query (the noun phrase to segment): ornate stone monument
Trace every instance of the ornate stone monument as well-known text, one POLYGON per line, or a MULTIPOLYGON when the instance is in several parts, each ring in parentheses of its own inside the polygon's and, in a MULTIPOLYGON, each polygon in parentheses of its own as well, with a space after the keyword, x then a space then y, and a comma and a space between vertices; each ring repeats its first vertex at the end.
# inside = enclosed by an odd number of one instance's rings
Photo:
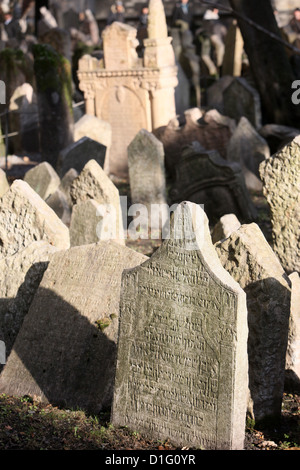
POLYGON ((164 7, 161 0, 149 0, 148 36, 144 41, 144 58, 139 58, 136 51, 138 43, 136 29, 127 24, 115 22, 110 26, 106 27, 102 34, 104 57, 100 61, 88 55, 83 56, 79 62, 78 76, 80 89, 84 92, 87 114, 94 115, 110 123, 112 127, 112 144, 110 152, 109 173, 119 177, 128 177, 127 152, 127 147, 141 128, 151 131, 166 124, 176 116, 175 103, 175 88, 178 84, 174 52, 171 44, 172 38, 168 36, 164 7))

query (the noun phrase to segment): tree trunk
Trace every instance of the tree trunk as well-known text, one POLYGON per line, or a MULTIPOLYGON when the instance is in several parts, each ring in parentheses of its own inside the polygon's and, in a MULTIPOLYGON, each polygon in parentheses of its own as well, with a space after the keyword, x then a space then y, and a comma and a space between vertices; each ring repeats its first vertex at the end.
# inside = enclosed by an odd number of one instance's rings
MULTIPOLYGON (((264 123, 273 123, 300 128, 300 107, 292 103, 292 83, 296 79, 292 68, 284 45, 263 32, 261 32, 244 20, 237 18, 238 22, 244 41, 244 47, 248 57, 254 79, 261 98, 264 123)), ((280 32, 273 11, 270 0, 251 0, 229 0, 231 6, 237 13, 246 17, 272 33, 280 36, 280 32)))

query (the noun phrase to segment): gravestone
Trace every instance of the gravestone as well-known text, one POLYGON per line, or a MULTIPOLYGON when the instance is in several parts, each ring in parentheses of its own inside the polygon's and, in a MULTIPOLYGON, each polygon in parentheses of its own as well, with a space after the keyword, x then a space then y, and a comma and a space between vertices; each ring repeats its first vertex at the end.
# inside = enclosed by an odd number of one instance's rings
POLYGON ((271 157, 261 163, 259 169, 261 178, 263 182, 263 192, 267 200, 270 210, 272 229, 272 245, 275 252, 279 258, 283 267, 290 275, 293 271, 300 272, 300 165, 300 136, 297 136, 288 144, 271 157))
POLYGON ((252 403, 249 408, 256 422, 279 421, 281 417, 281 409, 284 386, 286 350, 287 346, 289 323, 291 292, 289 281, 277 257, 271 248, 257 224, 250 224, 242 226, 227 238, 215 245, 216 250, 223 266, 245 291, 247 296, 248 322, 249 331, 248 346, 249 368, 249 388, 252 403))
POLYGON ((171 120, 168 125, 154 130, 153 133, 164 145, 165 159, 165 165, 168 176, 172 179, 175 175, 175 170, 176 164, 180 161, 182 150, 185 146, 190 144, 194 141, 198 141, 202 146, 208 150, 217 150, 223 158, 226 158, 226 150, 230 139, 236 127, 235 122, 230 118, 223 116, 216 110, 210 110, 203 115, 199 108, 192 108, 184 112, 185 120, 185 124, 180 127, 179 120, 171 120))
POLYGON ((96 413, 111 405, 116 355, 116 346, 118 335, 120 286, 123 269, 134 267, 147 259, 144 255, 112 242, 101 243, 71 248, 53 255, 27 314, 6 365, 0 377, 0 392, 20 396, 27 394, 42 401, 73 408, 78 407, 96 413))
POLYGON ((23 320, 29 309, 30 305, 51 257, 58 249, 47 242, 43 240, 33 242, 13 255, 0 259, 0 289, 1 293, 0 308, 0 329, 3 333, 2 339, 6 345, 7 356, 10 354, 13 344, 21 327, 23 320))
POLYGON ((179 160, 175 168, 176 174, 175 180, 170 191, 170 197, 173 203, 178 203, 185 200, 204 205, 204 209, 209 219, 211 225, 215 225, 222 216, 229 213, 233 213, 242 222, 251 222, 255 220, 257 216, 256 209, 248 193, 240 165, 234 162, 228 162, 221 157, 218 152, 213 150, 209 151, 205 150, 198 142, 194 142, 190 145, 185 147, 179 160))
POLYGON ((114 212, 111 211, 103 205, 93 199, 87 199, 87 200, 79 202, 73 206, 72 214, 70 222, 70 242, 71 246, 83 245, 97 242, 100 240, 112 240, 123 245, 125 243, 124 238, 118 238, 118 233, 115 232, 115 227, 114 212))
MULTIPOLYGON (((73 205, 88 201, 90 199, 95 200, 99 207, 97 209, 99 214, 106 214, 105 219, 109 218, 111 226, 111 232, 114 236, 112 238, 124 244, 125 240, 123 228, 122 212, 120 202, 119 191, 98 163, 94 160, 90 160, 84 167, 78 176, 73 181, 70 188, 70 194, 73 204, 73 205)), ((101 227, 99 227, 99 234, 101 239, 101 227)), ((101 222, 100 217, 98 222, 101 222)))
POLYGON ((2 197, 8 190, 10 186, 9 185, 6 175, 5 171, 3 171, 0 167, 0 197, 2 197))
POLYGON ((141 203, 146 205, 153 203, 166 203, 166 197, 165 176, 164 167, 164 152, 163 145, 152 133, 142 128, 135 137, 128 147, 129 176, 131 197, 132 203, 141 203))
POLYGON ((299 393, 300 389, 300 278, 298 273, 294 272, 289 277, 291 284, 291 306, 289 324, 289 332, 287 353, 286 357, 285 390, 299 393))
POLYGON ((260 97, 258 91, 249 84, 245 78, 235 77, 231 84, 223 91, 224 110, 224 114, 234 119, 238 122, 243 115, 251 122, 255 129, 260 129, 262 121, 260 97))
POLYGON ((206 449, 242 449, 244 444, 247 380, 247 315, 245 294, 240 287, 221 266, 211 241, 207 219, 201 207, 190 203, 183 203, 176 210, 172 220, 170 238, 165 240, 152 257, 137 268, 123 272, 120 306, 120 328, 114 397, 111 420, 113 424, 138 430, 151 439, 168 439, 177 446, 194 446, 206 449))
POLYGON ((105 161, 107 148, 102 144, 88 137, 82 137, 82 138, 63 149, 60 153, 57 168, 58 173, 62 177, 72 168, 76 170, 79 174, 83 168, 88 161, 93 159, 102 167, 104 167, 104 163, 105 161))
POLYGON ((35 241, 44 240, 56 247, 60 249, 65 249, 69 248, 69 230, 60 220, 47 204, 40 197, 27 183, 21 180, 15 180, 9 189, 0 200, 0 258, 10 256, 35 241))
POLYGON ((71 168, 71 169, 67 171, 61 179, 61 181, 58 189, 62 191, 66 197, 68 202, 71 207, 72 204, 72 200, 70 195, 70 191, 71 185, 74 180, 78 175, 78 171, 73 168, 71 168))
POLYGON ((255 129, 246 117, 242 116, 236 129, 229 142, 227 149, 227 161, 237 161, 242 167, 246 185, 250 189, 260 191, 262 190, 262 184, 259 173, 259 164, 270 156, 270 150, 266 141, 255 129))
POLYGON ((241 225, 238 219, 235 214, 225 214, 225 215, 221 217, 219 221, 214 227, 212 233, 212 242, 215 243, 219 241, 229 237, 231 233, 238 229, 241 225))
POLYGON ((27 171, 24 177, 24 181, 44 200, 45 200, 52 194, 56 191, 60 184, 60 179, 58 175, 52 166, 47 162, 43 162, 33 167, 27 171))
POLYGON ((109 122, 102 120, 95 116, 85 114, 74 124, 74 143, 84 137, 88 137, 93 140, 100 143, 106 147, 105 160, 105 164, 104 168, 107 174, 109 173, 109 152, 112 142, 112 128, 109 122))

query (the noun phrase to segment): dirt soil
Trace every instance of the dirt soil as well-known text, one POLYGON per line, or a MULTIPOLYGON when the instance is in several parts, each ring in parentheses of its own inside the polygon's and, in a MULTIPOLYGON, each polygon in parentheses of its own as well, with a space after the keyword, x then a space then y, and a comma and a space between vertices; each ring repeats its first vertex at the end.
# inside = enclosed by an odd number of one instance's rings
MULTIPOLYGON (((102 413, 97 416, 91 416, 81 410, 60 409, 51 405, 46 405, 35 401, 29 396, 18 398, 4 395, 0 395, 0 450, 142 450, 182 450, 171 443, 157 440, 153 441, 145 438, 138 430, 131 430, 125 427, 117 427, 110 424, 110 412, 102 413)), ((248 420, 246 426, 245 450, 300 450, 300 396, 296 394, 284 394, 281 421, 278 426, 267 429, 257 429, 248 420)), ((195 450, 186 448, 184 450, 195 450)))

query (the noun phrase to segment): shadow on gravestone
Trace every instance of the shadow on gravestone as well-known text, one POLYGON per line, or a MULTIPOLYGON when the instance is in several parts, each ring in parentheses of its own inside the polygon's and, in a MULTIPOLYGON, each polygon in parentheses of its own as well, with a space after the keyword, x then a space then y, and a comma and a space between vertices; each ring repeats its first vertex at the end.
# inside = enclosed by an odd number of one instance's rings
POLYGON ((49 289, 40 288, 40 294, 33 300, 34 307, 26 316, 11 353, 8 358, 0 377, 0 393, 17 396, 29 395, 38 399, 42 402, 63 407, 78 407, 93 413, 110 408, 112 399, 113 377, 112 371, 115 366, 116 344, 107 337, 97 326, 92 324, 69 303, 49 289), (53 315, 48 315, 44 312, 50 306, 53 315))

